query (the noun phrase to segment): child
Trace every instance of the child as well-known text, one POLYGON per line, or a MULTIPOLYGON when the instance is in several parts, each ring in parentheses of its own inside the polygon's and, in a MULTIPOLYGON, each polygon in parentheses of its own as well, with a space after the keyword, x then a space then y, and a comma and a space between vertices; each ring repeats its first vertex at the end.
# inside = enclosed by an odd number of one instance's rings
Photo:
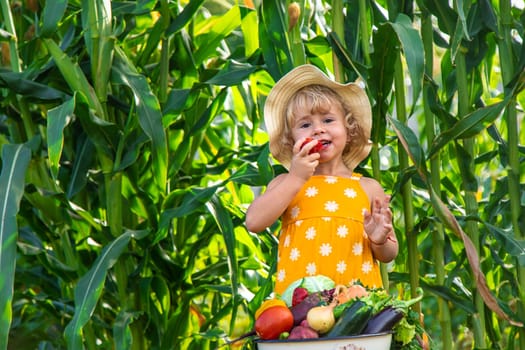
POLYGON ((260 232, 281 218, 282 228, 280 235, 275 293, 282 294, 289 284, 305 276, 325 275, 339 284, 348 284, 358 281, 371 288, 383 286, 377 260, 388 263, 398 255, 398 245, 392 225, 392 214, 389 208, 389 198, 376 180, 359 175, 353 170, 370 152, 371 108, 366 93, 355 84, 340 84, 331 80, 317 68, 311 65, 304 65, 294 69, 277 82, 267 97, 264 112, 265 122, 269 136, 271 154, 289 171, 278 176, 269 183, 265 192, 250 205, 246 214, 246 227, 253 232, 260 232))

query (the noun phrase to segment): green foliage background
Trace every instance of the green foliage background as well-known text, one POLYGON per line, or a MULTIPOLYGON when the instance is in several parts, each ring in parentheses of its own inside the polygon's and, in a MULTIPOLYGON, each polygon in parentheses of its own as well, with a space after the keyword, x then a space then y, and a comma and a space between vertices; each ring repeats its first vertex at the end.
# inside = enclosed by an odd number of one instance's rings
POLYGON ((508 0, 448 1, 301 0, 298 23, 290 25, 288 1, 56 0, 0 1, 0 131, 1 161, 0 186, 0 349, 212 349, 253 326, 253 312, 270 292, 276 251, 275 226, 260 234, 249 233, 243 225, 245 208, 281 168, 270 159, 262 117, 264 99, 276 80, 295 66, 309 61, 341 81, 360 80, 366 87, 374 110, 373 152, 359 170, 378 179, 392 196, 396 231, 402 249, 394 263, 382 269, 390 291, 407 296, 421 286, 426 294, 420 306, 433 349, 525 349, 525 243, 525 157, 524 104, 525 64, 523 3, 508 0))

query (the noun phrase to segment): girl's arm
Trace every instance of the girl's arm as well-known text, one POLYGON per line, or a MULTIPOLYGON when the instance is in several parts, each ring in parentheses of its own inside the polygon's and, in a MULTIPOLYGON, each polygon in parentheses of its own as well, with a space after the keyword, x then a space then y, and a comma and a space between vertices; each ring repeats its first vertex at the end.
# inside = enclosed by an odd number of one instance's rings
POLYGON ((266 190, 262 195, 255 199, 249 207, 246 214, 245 223, 248 230, 252 232, 261 232, 275 222, 283 214, 287 207, 305 182, 301 178, 297 178, 292 174, 288 173, 277 176, 269 185, 266 190))
POLYGON ((269 183, 266 190, 262 195, 255 199, 249 207, 246 214, 245 223, 248 230, 252 232, 261 232, 278 220, 298 192, 304 184, 313 174, 318 164, 318 158, 321 156, 317 153, 308 154, 309 149, 313 147, 315 143, 310 144, 301 149, 301 145, 304 138, 295 143, 293 151, 294 154, 292 159, 289 173, 281 174, 269 183))
POLYGON ((393 227, 392 222, 392 213, 389 207, 390 197, 385 194, 378 182, 372 179, 366 178, 363 182, 363 187, 371 199, 371 207, 370 212, 365 213, 364 219, 365 231, 367 234, 374 257, 382 262, 390 262, 397 256, 399 247, 393 227))

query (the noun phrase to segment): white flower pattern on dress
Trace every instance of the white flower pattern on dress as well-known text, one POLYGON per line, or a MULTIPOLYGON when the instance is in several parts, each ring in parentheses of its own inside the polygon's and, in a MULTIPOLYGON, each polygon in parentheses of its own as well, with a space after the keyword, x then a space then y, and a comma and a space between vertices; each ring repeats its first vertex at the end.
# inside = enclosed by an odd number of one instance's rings
POLYGON ((358 256, 362 255, 363 251, 363 247, 362 243, 358 242, 356 243, 354 243, 352 247, 352 253, 357 256, 358 256))
POLYGON ((337 183, 338 180, 337 177, 333 176, 326 176, 325 178, 325 182, 330 184, 334 184, 337 183))
POLYGON ((372 269, 372 263, 371 265, 370 261, 364 261, 362 265, 362 269, 361 269, 364 274, 368 274, 372 269))
POLYGON ((316 187, 312 186, 307 188, 305 193, 307 197, 313 197, 317 195, 318 193, 318 189, 316 187))
POLYGON ((299 249, 295 248, 292 248, 291 252, 290 250, 290 260, 292 261, 296 261, 298 260, 300 256, 300 252, 299 249))
POLYGON ((339 207, 339 204, 337 202, 333 201, 330 201, 326 202, 324 207, 326 211, 333 212, 337 211, 339 207))
POLYGON ((316 235, 316 231, 315 227, 310 227, 306 230, 306 234, 305 236, 307 240, 312 240, 314 239, 316 235))
POLYGON ((345 238, 348 234, 348 227, 344 225, 342 225, 337 228, 337 235, 342 238, 345 238))
POLYGON ((277 280, 282 281, 286 278, 286 273, 284 269, 280 269, 277 274, 277 280))
POLYGON ((328 243, 323 243, 320 247, 320 254, 323 256, 327 256, 331 254, 332 250, 332 246, 328 243))
POLYGON ((378 284, 378 266, 374 261, 367 243, 367 236, 363 226, 363 216, 365 211, 369 211, 369 201, 359 184, 360 176, 356 176, 351 179, 333 176, 318 177, 314 176, 298 195, 297 200, 288 209, 288 214, 284 216, 279 248, 278 267, 276 278, 281 287, 293 282, 298 278, 323 274, 338 279, 337 283, 347 284, 353 281, 368 281, 370 286, 378 284), (361 262, 355 262, 356 258, 361 262), (324 204, 323 208, 318 207, 324 204))
POLYGON ((340 260, 337 265, 336 270, 338 273, 342 274, 346 271, 347 265, 345 261, 344 260, 340 260))
POLYGON ((312 262, 306 265, 306 271, 307 275, 311 276, 316 275, 317 271, 316 264, 312 262))
POLYGON ((346 188, 344 191, 345 196, 349 198, 356 198, 357 194, 355 190, 351 188, 346 188))

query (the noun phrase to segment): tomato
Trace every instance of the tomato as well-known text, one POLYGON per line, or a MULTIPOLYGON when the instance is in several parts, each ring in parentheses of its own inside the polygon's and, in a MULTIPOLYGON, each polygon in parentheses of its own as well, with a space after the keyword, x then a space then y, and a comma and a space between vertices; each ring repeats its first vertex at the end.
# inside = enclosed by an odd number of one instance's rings
POLYGON ((263 302, 260 307, 256 310, 255 315, 255 319, 259 318, 260 315, 266 310, 271 307, 276 306, 282 306, 286 307, 286 303, 283 300, 279 299, 268 299, 263 302))
MULTIPOLYGON (((309 152, 308 154, 317 153, 318 153, 322 150, 323 146, 319 140, 318 143, 315 145, 313 147, 309 152)), ((303 143, 302 142, 301 148, 305 146, 308 143, 314 140, 308 136, 303 143)))
POLYGON ((294 324, 294 318, 292 313, 288 307, 282 306, 273 306, 262 312, 255 322, 255 330, 258 336, 263 340, 278 339, 281 333, 290 331, 294 324))

